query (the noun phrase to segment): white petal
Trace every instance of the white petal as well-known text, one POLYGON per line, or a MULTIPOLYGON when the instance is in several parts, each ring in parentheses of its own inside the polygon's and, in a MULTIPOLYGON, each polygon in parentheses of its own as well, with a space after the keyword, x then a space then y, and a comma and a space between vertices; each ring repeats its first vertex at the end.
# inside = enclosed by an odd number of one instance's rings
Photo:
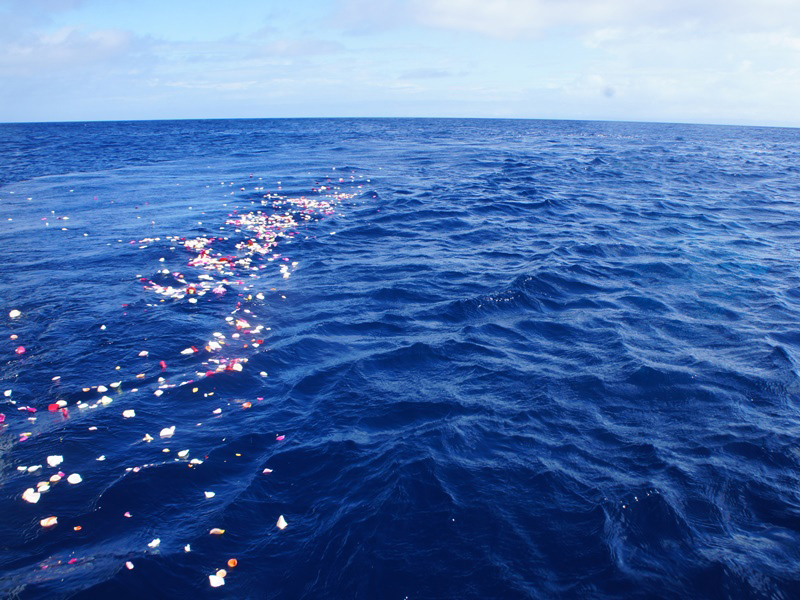
POLYGON ((74 473, 70 475, 67 478, 68 483, 73 484, 77 484, 81 482, 82 478, 79 474, 75 473, 74 473))
POLYGON ((51 527, 57 524, 57 517, 53 516, 42 519, 40 522, 41 526, 47 528, 47 527, 51 527))
POLYGON ((284 518, 281 514, 277 522, 277 527, 282 530, 286 528, 288 524, 284 518))
POLYGON ((148 547, 153 548, 155 548, 159 546, 161 541, 159 538, 154 538, 149 544, 148 542, 148 547))
POLYGON ((211 586, 215 588, 218 587, 225 585, 225 579, 216 575, 209 575, 209 582, 211 586))
POLYGON ((215 492, 211 491, 205 491, 204 494, 206 498, 211 498, 215 496, 215 492))
POLYGON ((131 409, 130 409, 123 411, 123 413, 122 414, 124 418, 131 418, 135 417, 135 410, 131 409))
POLYGON ((50 467, 55 467, 62 463, 63 461, 63 456, 59 455, 52 455, 47 457, 47 462, 50 467))
POLYGON ((162 429, 160 432, 160 437, 170 437, 174 434, 175 430, 175 426, 170 427, 162 429))
POLYGON ((24 491, 22 495, 22 499, 30 503, 36 503, 39 501, 41 494, 32 488, 29 488, 24 491))

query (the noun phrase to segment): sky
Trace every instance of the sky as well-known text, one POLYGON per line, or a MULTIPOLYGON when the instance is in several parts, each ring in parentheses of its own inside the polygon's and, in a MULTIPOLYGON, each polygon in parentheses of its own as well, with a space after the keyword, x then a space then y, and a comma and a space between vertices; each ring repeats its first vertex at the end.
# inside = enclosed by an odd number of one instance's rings
POLYGON ((148 119, 314 117, 468 117, 607 120, 800 126, 800 0, 281 0, 0 0, 0 122, 74 121, 148 119))

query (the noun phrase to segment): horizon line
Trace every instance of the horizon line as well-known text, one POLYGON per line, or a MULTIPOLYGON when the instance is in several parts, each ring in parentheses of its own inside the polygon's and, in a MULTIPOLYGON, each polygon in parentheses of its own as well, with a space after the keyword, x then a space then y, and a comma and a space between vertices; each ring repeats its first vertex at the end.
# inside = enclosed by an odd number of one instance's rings
POLYGON ((675 125, 766 128, 787 129, 800 129, 800 125, 778 125, 730 123, 718 122, 663 121, 578 118, 513 117, 488 117, 482 116, 468 117, 397 116, 295 116, 293 117, 232 117, 158 118, 150 119, 146 118, 79 120, 25 121, 0 121, 0 125, 42 125, 106 123, 148 123, 171 122, 212 121, 239 121, 272 120, 276 121, 305 120, 448 120, 519 121, 546 121, 594 123, 640 124, 663 125, 675 125))

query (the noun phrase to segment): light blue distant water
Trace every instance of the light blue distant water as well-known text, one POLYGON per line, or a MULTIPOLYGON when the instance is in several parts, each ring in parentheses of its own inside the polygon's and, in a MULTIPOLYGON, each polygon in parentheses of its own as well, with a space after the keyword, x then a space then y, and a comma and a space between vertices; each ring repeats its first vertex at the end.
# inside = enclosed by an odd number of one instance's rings
POLYGON ((0 125, 0 430, 0 596, 4 598, 357 598, 361 599, 518 598, 796 598, 800 596, 800 129, 552 121, 308 119, 0 125), (224 587, 213 588, 208 577, 225 568, 224 587))

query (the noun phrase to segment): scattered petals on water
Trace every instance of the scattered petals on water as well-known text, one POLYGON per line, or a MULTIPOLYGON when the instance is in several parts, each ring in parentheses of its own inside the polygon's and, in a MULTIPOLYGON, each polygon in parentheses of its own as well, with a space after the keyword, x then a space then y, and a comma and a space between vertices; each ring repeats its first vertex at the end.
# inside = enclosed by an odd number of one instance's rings
MULTIPOLYGON (((231 312, 231 316, 226 318, 226 325, 236 329, 235 333, 231 332, 225 335, 219 332, 214 332, 213 337, 208 341, 202 341, 202 337, 195 341, 196 346, 191 346, 179 352, 183 355, 187 355, 187 359, 181 359, 177 362, 191 363, 191 367, 188 371, 190 377, 194 377, 190 372, 197 371, 197 378, 182 382, 178 385, 190 384, 199 380, 203 382, 203 398, 208 398, 214 395, 215 390, 207 384, 211 383, 203 378, 224 373, 220 378, 229 377, 230 372, 241 372, 248 361, 247 356, 232 357, 229 353, 226 357, 226 352, 234 346, 247 349, 254 349, 263 344, 264 340, 258 337, 264 329, 264 325, 259 325, 257 321, 258 317, 251 312, 246 303, 252 301, 254 296, 261 301, 266 299, 265 295, 244 284, 243 281, 236 281, 237 278, 245 277, 235 272, 239 266, 243 266, 245 270, 250 269, 266 268, 262 266, 250 266, 250 261, 259 253, 266 258, 267 252, 277 244, 278 236, 284 235, 294 236, 296 232, 289 232, 288 228, 296 228, 297 224, 289 211, 275 222, 266 216, 262 219, 260 210, 257 215, 253 213, 245 217, 238 215, 229 215, 237 221, 231 221, 226 223, 256 232, 256 238, 247 241, 250 247, 237 244, 236 248, 248 253, 250 257, 243 257, 235 254, 227 256, 219 253, 215 254, 208 250, 210 243, 214 241, 213 237, 191 240, 185 243, 186 249, 191 249, 198 255, 196 260, 189 263, 191 267, 195 266, 215 270, 226 278, 221 280, 215 279, 208 275, 200 275, 197 282, 186 281, 189 279, 177 271, 171 272, 171 277, 176 278, 180 283, 180 287, 173 282, 171 286, 165 283, 163 287, 156 285, 152 287, 146 284, 145 289, 155 289, 158 293, 179 300, 185 297, 185 293, 196 297, 189 298, 189 302, 197 302, 198 299, 207 301, 214 296, 210 293, 203 300, 203 296, 212 291, 219 296, 225 295, 225 298, 217 297, 212 301, 221 302, 230 297, 235 301, 237 295, 242 298, 241 302, 237 302, 236 309, 231 312), (199 355, 195 358, 188 355, 199 355)), ((106 381, 105 385, 96 385, 96 380, 93 384, 87 383, 87 387, 83 388, 86 395, 83 399, 75 402, 75 408, 80 409, 80 419, 89 418, 91 411, 101 405, 106 405, 112 402, 112 398, 104 395, 110 388, 114 390, 115 398, 119 399, 121 395, 118 389, 123 380, 127 381, 134 376, 141 381, 143 392, 152 391, 158 397, 163 395, 166 390, 177 386, 172 384, 163 377, 159 377, 156 385, 152 380, 156 377, 153 373, 154 362, 158 361, 162 371, 167 371, 167 361, 174 361, 170 364, 176 364, 177 357, 173 354, 164 356, 165 360, 158 360, 157 356, 161 352, 154 347, 154 358, 147 361, 136 361, 136 365, 114 367, 118 371, 124 368, 126 374, 118 373, 122 380, 110 383, 106 381), (137 369, 143 371, 136 375, 137 371, 132 369, 137 369), (93 395, 96 390, 97 396, 93 395), (97 399, 102 394, 101 398, 97 399)), ((51 486, 47 481, 37 483, 37 492, 32 488, 27 489, 22 498, 29 502, 34 503, 39 500, 41 492, 47 491, 51 486)), ((141 464, 135 467, 124 467, 125 472, 138 472, 142 469, 157 466, 159 459, 151 458, 147 459, 134 459, 141 464), (156 461, 150 464, 142 464, 145 460, 156 461)), ((67 477, 64 473, 60 472, 50 477, 50 481, 54 484, 64 478, 71 484, 77 484, 83 481, 81 475, 73 473, 67 477)), ((214 575, 209 575, 209 582, 212 587, 218 587, 224 585, 227 573, 224 568, 216 571, 214 575)), ((280 260, 288 264, 280 266, 280 271, 284 278, 289 278, 289 258, 282 257, 278 254, 266 260, 280 260)), ((303 215, 308 221, 311 217, 313 205, 305 204, 305 199, 301 199, 297 204, 298 208, 306 208, 303 215)), ((227 403, 228 410, 240 402, 243 409, 251 409, 254 403, 250 401, 232 400, 227 403)), ((58 467, 64 460, 60 455, 47 456, 47 464, 51 467, 58 467)), ((136 351, 132 349, 131 345, 127 345, 126 355, 130 358, 133 353, 138 353, 139 358, 149 358, 149 350, 136 351)), ((159 434, 161 438, 171 438, 175 433, 176 425, 162 429, 159 434)), ((61 409, 66 417, 66 401, 60 400, 52 403, 54 413, 61 409)), ((125 424, 128 429, 128 434, 134 441, 140 430, 136 432, 136 422, 125 424), (131 430, 130 425, 135 427, 131 430)), ((56 517, 50 517, 41 520, 41 525, 47 527, 55 525, 57 521, 56 517)), ((132 409, 122 410, 122 418, 129 419, 135 417, 137 413, 132 409)), ((39 416, 40 420, 60 426, 60 419, 54 419, 49 416, 43 417, 39 416)), ((277 522, 277 527, 282 530, 289 525, 281 514, 277 522)), ((230 557, 227 561, 227 568, 234 569, 238 564, 238 560, 230 557)), ((161 539, 155 537, 147 546, 152 549, 159 547, 161 539)), ((225 529, 213 528, 208 532, 212 535, 220 536, 225 533, 225 529)), ((154 240, 148 238, 139 241, 140 248, 146 248, 154 240)), ((47 400, 43 398, 31 402, 40 408, 47 405, 47 400)), ((226 400, 219 401, 222 406, 212 411, 216 415, 222 414, 226 400)), ((118 448, 125 449, 131 440, 126 441, 120 436, 118 448)), ((183 428, 186 421, 167 416, 166 419, 172 420, 183 428)), ((176 453, 179 458, 187 458, 190 451, 186 449, 176 453)), ((21 312, 13 309, 9 314, 12 319, 22 316, 21 312)), ((205 490, 204 495, 207 500, 216 496, 215 492, 205 490)), ((163 448, 170 445, 167 441, 159 445, 164 453, 170 452, 170 448, 163 448)), ((103 344, 110 344, 115 342, 107 335, 103 335, 103 344)), ((203 461, 195 458, 189 461, 189 466, 202 464, 203 461)), ((111 413, 102 415, 104 419, 115 419, 116 410, 111 413)), ((158 273, 169 277, 171 270, 159 268, 158 273)), ((134 564, 128 559, 124 564, 128 570, 134 569, 134 564)), ((37 437, 32 438, 28 445, 35 444, 40 433, 38 428, 35 432, 37 437)), ((23 441, 34 434, 29 432, 21 434, 20 439, 23 441)), ((154 438, 149 434, 145 434, 143 441, 150 443, 154 438)), ((37 465, 30 468, 26 467, 25 471, 34 472, 42 467, 37 465)), ((103 431, 110 431, 112 435, 116 433, 108 425, 104 424, 103 431)), ((276 435, 276 441, 280 442, 285 439, 285 434, 276 435)), ((17 348, 18 355, 26 351, 22 345, 17 348)), ((84 487, 74 491, 79 494, 82 489, 88 493, 90 488, 84 487)), ((33 343, 23 337, 18 343, 33 343)), ((264 468, 262 474, 272 473, 272 469, 264 468)), ((132 518, 131 512, 124 512, 124 518, 132 518)), ((184 552, 190 552, 191 548, 187 543, 184 547, 184 552)), ((100 462, 106 459, 104 454, 95 459, 100 462)), ((81 525, 76 525, 72 528, 76 531, 82 530, 81 525)), ((291 269, 298 267, 298 262, 291 262, 291 269)), ((58 501, 58 493, 53 493, 53 501, 58 501)), ((78 563, 79 559, 73 558, 68 564, 78 563)), ((34 349, 34 355, 40 351, 38 344, 34 349)), ((197 387, 193 387, 192 392, 196 393, 201 390, 197 387)), ((94 449, 108 449, 112 451, 108 445, 94 449)), ((94 483, 97 478, 90 475, 90 482, 94 483)), ((101 325, 99 330, 106 331, 106 325, 101 325)), ((68 454, 71 463, 73 459, 71 450, 68 454)), ((266 378, 267 372, 261 371, 260 375, 266 378)), ((129 311, 128 304, 122 304, 124 309, 129 311)), ((55 446, 49 451, 58 451, 59 447, 55 446)), ((92 426, 88 430, 95 431, 99 428, 92 426)), ((153 307, 158 305, 147 303, 146 307, 153 307)), ((64 394, 70 393, 65 384, 64 394)), ((138 276, 144 282, 148 282, 145 277, 138 276)), ((182 438, 189 433, 182 430, 182 438)), ((159 258, 160 263, 165 263, 165 258, 159 258)), ((12 391, 8 390, 5 395, 9 397, 12 391)), ((47 441, 48 437, 43 436, 39 439, 47 441)), ((39 451, 39 455, 46 455, 46 452, 39 451)), ((120 361, 123 356, 118 356, 115 360, 120 361)), ((176 416, 181 416, 182 412, 175 412, 176 416)), ((78 429, 82 429, 89 425, 87 423, 78 429)), ((53 381, 60 380, 60 377, 54 377, 53 381)), ((35 413, 35 408, 26 409, 35 413)), ((217 398, 223 393, 219 389, 217 398)), ((236 457, 242 457, 241 453, 236 453, 236 457)), ((138 392, 135 387, 130 393, 138 392)), ((193 397, 202 401, 199 395, 193 397)), ((218 540, 218 543, 225 543, 225 540, 218 540)), ((14 435, 18 435, 18 430, 14 430, 14 435)), ((221 237, 222 240, 228 240, 228 237, 221 237)), ((149 454, 156 452, 154 447, 149 454)), ((259 397, 257 401, 261 402, 263 398, 259 397)), ((0 423, 4 418, 0 414, 0 423)), ((42 433, 51 433, 44 429, 42 433)), ((53 485, 54 489, 63 489, 53 485)), ((144 451, 144 448, 139 448, 138 451, 144 451)), ((97 455, 91 452, 88 456, 97 455)), ((119 330, 118 326, 111 329, 119 330)), ((195 454, 197 454, 197 448, 194 448, 195 454)), ((251 277, 258 277, 252 273, 251 277)), ((280 296, 285 300, 287 296, 280 296)), ((207 410, 207 406, 200 410, 207 410)), ((104 411, 95 411, 99 414, 104 411)), ((158 267, 168 266, 162 264, 158 267)), ((87 525, 87 530, 92 528, 87 525)), ((85 559, 80 559, 82 564, 85 559)), ((169 250, 175 250, 172 246, 169 250)), ((148 284, 154 284, 151 280, 148 284)), ((277 291, 273 287, 271 291, 277 291)), ((66 445, 62 451, 66 451, 66 445)), ((26 476, 20 474, 20 478, 26 476)), ((166 376, 167 372, 161 373, 166 376)), ((168 414, 165 409, 164 415, 168 414)), ((130 242, 136 244, 135 240, 130 242)), ((31 415, 24 415, 25 418, 31 415)), ((41 478, 47 475, 40 475, 41 478)), ((326 189, 323 185, 321 189, 326 189)), ((181 245, 185 245, 182 240, 181 245)), ((127 316, 128 312, 123 313, 127 316)), ((142 344, 143 340, 138 341, 142 344)), ((70 403, 74 402, 71 398, 70 403)), ((75 466, 82 469, 79 465, 75 466)))

